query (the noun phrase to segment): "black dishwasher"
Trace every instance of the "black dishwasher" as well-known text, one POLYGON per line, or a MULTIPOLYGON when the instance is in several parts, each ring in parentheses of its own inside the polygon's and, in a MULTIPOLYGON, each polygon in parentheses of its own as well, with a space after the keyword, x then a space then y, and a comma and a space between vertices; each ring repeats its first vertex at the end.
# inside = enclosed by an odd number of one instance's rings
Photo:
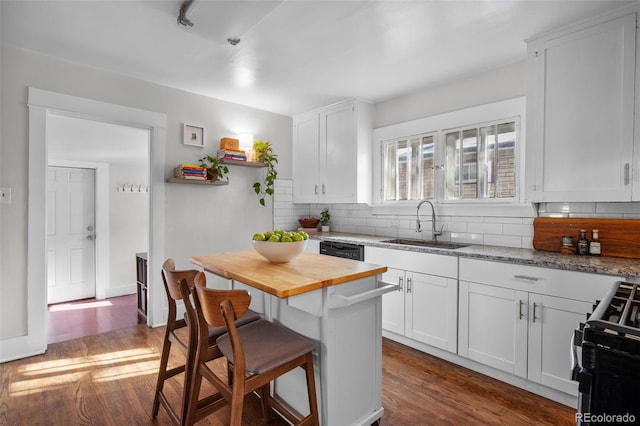
POLYGON ((320 241, 320 254, 344 258, 361 261, 364 261, 364 245, 349 243, 330 241, 320 241))

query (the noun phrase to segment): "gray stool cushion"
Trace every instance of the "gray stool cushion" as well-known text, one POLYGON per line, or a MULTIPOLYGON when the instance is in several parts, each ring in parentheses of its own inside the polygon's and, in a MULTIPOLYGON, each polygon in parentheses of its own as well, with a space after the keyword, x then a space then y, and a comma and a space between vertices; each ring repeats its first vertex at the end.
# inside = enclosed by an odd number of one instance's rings
MULTIPOLYGON (((238 335, 245 353, 246 371, 247 375, 259 374, 270 370, 310 351, 312 347, 309 339, 281 325, 266 320, 260 319, 237 329, 238 335)), ((228 333, 217 338, 218 348, 227 359, 233 364, 233 353, 228 333)))

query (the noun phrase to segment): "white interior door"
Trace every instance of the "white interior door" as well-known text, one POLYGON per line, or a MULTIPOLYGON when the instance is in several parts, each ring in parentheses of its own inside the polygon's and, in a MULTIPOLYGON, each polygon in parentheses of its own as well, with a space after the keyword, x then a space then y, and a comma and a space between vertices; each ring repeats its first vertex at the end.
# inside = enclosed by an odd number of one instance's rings
POLYGON ((47 247, 48 269, 48 304, 95 297, 95 171, 91 169, 56 167, 48 167, 47 200, 47 247))

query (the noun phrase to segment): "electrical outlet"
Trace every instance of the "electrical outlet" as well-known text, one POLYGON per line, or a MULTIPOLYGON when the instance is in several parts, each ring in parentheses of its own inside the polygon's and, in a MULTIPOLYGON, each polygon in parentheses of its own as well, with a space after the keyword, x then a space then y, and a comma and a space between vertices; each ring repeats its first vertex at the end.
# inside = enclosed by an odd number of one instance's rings
POLYGON ((0 204, 10 204, 11 202, 11 188, 7 187, 0 187, 0 204))

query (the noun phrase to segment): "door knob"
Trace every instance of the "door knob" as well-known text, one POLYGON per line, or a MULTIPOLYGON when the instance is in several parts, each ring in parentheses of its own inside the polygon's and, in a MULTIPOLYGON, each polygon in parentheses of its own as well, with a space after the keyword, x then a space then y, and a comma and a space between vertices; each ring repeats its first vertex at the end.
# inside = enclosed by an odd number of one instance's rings
POLYGON ((89 231, 93 231, 94 227, 92 226, 88 226, 87 229, 89 231))
POLYGON ((95 239, 95 235, 89 235, 85 238, 88 240, 90 240, 90 241, 95 239))

